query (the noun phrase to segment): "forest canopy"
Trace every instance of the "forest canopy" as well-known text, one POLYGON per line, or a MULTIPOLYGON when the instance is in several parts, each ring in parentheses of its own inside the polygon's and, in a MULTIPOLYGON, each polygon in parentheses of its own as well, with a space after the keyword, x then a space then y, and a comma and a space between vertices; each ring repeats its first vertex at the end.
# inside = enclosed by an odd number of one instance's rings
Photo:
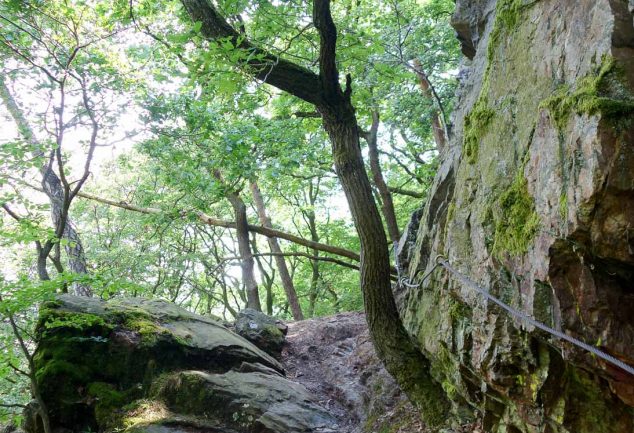
MULTIPOLYGON (((451 129, 449 121, 457 80, 459 45, 448 23, 455 3, 451 0, 335 1, 149 1, 8 0, 0 4, 0 203, 3 209, 0 218, 0 344, 3 348, 0 363, 0 417, 14 417, 28 398, 32 329, 39 303, 61 293, 104 298, 135 296, 165 299, 198 313, 231 321, 242 308, 251 307, 284 319, 299 319, 364 309, 372 311, 372 300, 385 294, 398 273, 389 257, 412 213, 422 207, 451 129)), ((371 328, 376 344, 381 330, 371 328)), ((379 354, 391 351, 378 345, 379 354)))

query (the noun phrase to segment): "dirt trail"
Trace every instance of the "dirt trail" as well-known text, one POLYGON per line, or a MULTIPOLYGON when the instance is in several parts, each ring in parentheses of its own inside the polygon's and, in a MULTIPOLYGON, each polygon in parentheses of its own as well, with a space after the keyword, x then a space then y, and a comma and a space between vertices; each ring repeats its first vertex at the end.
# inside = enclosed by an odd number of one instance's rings
POLYGON ((303 385, 319 399, 322 405, 340 420, 340 433, 382 432, 388 433, 403 432, 424 432, 423 428, 414 409, 380 363, 371 344, 363 313, 343 313, 333 316, 290 323, 288 327, 287 342, 282 354, 282 359, 287 371, 287 376, 303 385))

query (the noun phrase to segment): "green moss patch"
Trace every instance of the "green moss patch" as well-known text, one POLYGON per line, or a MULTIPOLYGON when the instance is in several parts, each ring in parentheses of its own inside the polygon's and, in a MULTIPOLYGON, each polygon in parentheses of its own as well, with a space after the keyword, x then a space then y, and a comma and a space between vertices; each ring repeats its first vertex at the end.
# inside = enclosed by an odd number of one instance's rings
POLYGON ((494 237, 492 249, 495 255, 500 256, 506 253, 517 256, 525 253, 539 229, 539 218, 535 211, 534 202, 528 191, 526 180, 523 173, 523 168, 520 168, 511 185, 499 195, 499 197, 494 203, 491 210, 494 221, 494 237))
POLYGON ((101 316, 86 313, 82 314, 55 309, 49 305, 41 309, 38 328, 41 333, 46 333, 56 329, 73 329, 88 333, 95 330, 100 332, 106 329, 112 329, 101 316))
POLYGON ((102 429, 116 426, 120 423, 120 419, 124 412, 122 408, 136 398, 140 397, 140 389, 133 387, 123 391, 117 390, 115 386, 109 383, 103 382, 93 382, 88 385, 87 389, 87 393, 90 399, 92 399, 95 412, 95 417, 98 424, 102 429))
POLYGON ((501 40, 502 35, 516 26, 519 20, 522 9, 526 7, 521 0, 498 0, 496 8, 496 15, 495 19, 487 47, 487 63, 480 94, 470 113, 465 118, 463 144, 463 152, 470 164, 474 164, 477 160, 480 141, 487 131, 496 114, 495 110, 490 107, 488 94, 490 90, 490 75, 495 55, 495 51, 501 40))
POLYGON ((594 115, 599 114, 608 120, 615 121, 627 116, 634 114, 634 98, 623 83, 622 72, 617 66, 613 58, 604 55, 601 64, 587 76, 578 81, 574 88, 567 85, 560 86, 552 95, 541 103, 540 107, 549 111, 554 122, 560 130, 565 129, 572 113, 594 115))
POLYGON ((488 107, 487 97, 480 97, 469 114, 465 117, 464 130, 463 150, 468 162, 472 164, 477 161, 479 144, 482 137, 486 132, 490 123, 495 115, 495 111, 488 107))
POLYGON ((496 6, 496 13, 495 20, 487 48, 487 55, 490 62, 493 58, 495 48, 497 47, 504 32, 514 28, 519 21, 522 9, 529 5, 524 5, 522 0, 498 0, 496 6))

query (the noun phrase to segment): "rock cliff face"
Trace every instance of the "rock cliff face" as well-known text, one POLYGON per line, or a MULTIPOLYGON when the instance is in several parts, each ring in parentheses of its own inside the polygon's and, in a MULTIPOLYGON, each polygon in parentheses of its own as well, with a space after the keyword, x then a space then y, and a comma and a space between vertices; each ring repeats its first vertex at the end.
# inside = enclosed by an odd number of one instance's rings
MULTIPOLYGON (((414 281, 433 268, 439 254, 464 273, 519 310, 634 365, 634 31, 633 2, 625 0, 458 0, 453 22, 466 54, 451 146, 445 153, 428 202, 401 242, 400 258, 414 281)), ((433 374, 456 404, 456 416, 468 417, 472 409, 484 414, 486 432, 628 433, 634 431, 634 378, 569 344, 563 343, 512 318, 449 275, 445 269, 436 269, 420 288, 397 289, 396 294, 404 324, 433 364, 433 374)))

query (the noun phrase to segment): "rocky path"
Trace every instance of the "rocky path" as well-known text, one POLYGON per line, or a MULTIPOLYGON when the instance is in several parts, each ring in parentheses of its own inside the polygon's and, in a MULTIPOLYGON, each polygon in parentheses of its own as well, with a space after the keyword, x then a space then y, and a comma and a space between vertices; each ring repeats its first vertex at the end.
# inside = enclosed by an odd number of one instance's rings
POLYGON ((287 338, 282 354, 282 360, 287 372, 287 377, 305 386, 333 416, 338 419, 341 433, 379 432, 383 433, 410 432, 425 432, 414 409, 404 396, 396 384, 384 369, 376 356, 369 337, 364 315, 360 313, 343 313, 334 316, 289 323, 287 338))

